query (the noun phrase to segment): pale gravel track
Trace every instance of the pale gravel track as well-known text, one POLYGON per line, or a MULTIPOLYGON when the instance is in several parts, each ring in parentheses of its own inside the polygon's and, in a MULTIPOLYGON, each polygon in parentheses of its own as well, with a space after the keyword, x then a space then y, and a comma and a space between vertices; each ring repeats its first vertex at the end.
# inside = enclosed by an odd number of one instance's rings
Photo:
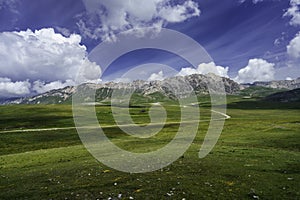
MULTIPOLYGON (((0 131, 0 135, 2 133, 13 133, 30 132, 35 132, 50 131, 69 130, 75 129, 78 128, 98 128, 96 127, 64 127, 62 128, 47 128, 29 129, 22 129, 8 130, 0 131)), ((184 124, 199 122, 211 121, 209 118, 208 120, 192 121, 176 122, 158 123, 152 123, 151 125, 153 126, 165 124, 166 125, 174 125, 182 123, 186 123, 184 124)), ((103 128, 107 128, 124 127, 129 127, 133 125, 131 124, 127 124, 129 125, 105 125, 100 127, 103 128)), ((229 119, 232 117, 224 113, 212 110, 210 111, 221 115, 225 117, 226 118, 214 119, 217 120, 229 119)), ((144 126, 148 124, 146 124, 136 124, 134 125, 144 126)))

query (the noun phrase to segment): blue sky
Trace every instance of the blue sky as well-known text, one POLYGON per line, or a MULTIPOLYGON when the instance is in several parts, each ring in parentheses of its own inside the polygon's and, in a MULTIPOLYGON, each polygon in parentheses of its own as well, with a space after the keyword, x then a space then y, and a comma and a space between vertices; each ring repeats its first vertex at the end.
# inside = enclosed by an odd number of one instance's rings
MULTIPOLYGON (((300 1, 296 0, 243 0, 191 0, 187 1, 179 0, 152 0, 144 1, 116 0, 110 1, 102 0, 0 0, 0 58, 10 62, 0 62, 0 96, 12 96, 43 92, 49 89, 65 86, 72 83, 75 75, 56 76, 48 78, 54 74, 64 72, 69 73, 72 67, 65 65, 51 69, 51 64, 40 68, 36 67, 31 68, 28 63, 16 61, 2 49, 13 49, 15 44, 26 45, 33 44, 34 40, 27 41, 29 35, 41 39, 44 35, 59 34, 63 37, 69 38, 71 34, 81 37, 68 42, 77 50, 72 58, 78 56, 78 60, 71 60, 78 65, 86 65, 90 63, 81 63, 82 58, 104 40, 106 34, 113 38, 114 34, 131 29, 137 26, 148 27, 158 26, 178 31, 187 35, 202 45, 212 58, 214 62, 210 67, 228 67, 227 76, 241 82, 266 81, 270 79, 278 79, 295 78, 299 75, 300 41, 297 37, 300 29, 299 14, 300 1), (155 11, 147 10, 143 13, 138 13, 138 9, 144 8, 139 6, 146 2, 148 7, 155 6, 155 11), (34 30, 43 30, 47 28, 54 28, 55 34, 50 32, 38 35, 34 30), (23 92, 18 93, 8 88, 20 85, 23 92), (272 73, 262 77, 254 73, 260 71, 264 73, 272 73), (20 73, 25 75, 15 75, 25 69, 32 72, 20 73), (28 29, 33 33, 19 33, 28 29), (121 16, 123 11, 126 17, 121 16), (19 37, 23 38, 18 43, 19 37)), ((135 66, 147 63, 159 63, 166 64, 179 71, 183 68, 191 67, 187 62, 166 52, 148 49, 132 52, 114 62, 101 78, 105 80, 117 78, 125 71, 135 66)), ((57 66, 60 62, 59 57, 57 53, 53 57, 57 66)), ((41 54, 35 63, 46 63, 40 58, 46 55, 41 54)), ((30 47, 24 47, 25 55, 32 51, 30 47)), ((42 45, 36 45, 34 51, 38 52, 42 45)), ((49 56, 47 46, 39 51, 47 51, 49 56)), ((92 76, 87 75, 88 79, 98 79, 92 76)), ((24 48, 19 46, 14 52, 24 48)), ((57 44, 52 41, 50 45, 57 44)), ((35 56, 30 55, 34 61, 35 56)), ((204 72, 200 68, 199 73, 204 72)), ((95 66, 90 69, 96 70, 95 66)), ((69 49, 66 45, 64 48, 69 49)))

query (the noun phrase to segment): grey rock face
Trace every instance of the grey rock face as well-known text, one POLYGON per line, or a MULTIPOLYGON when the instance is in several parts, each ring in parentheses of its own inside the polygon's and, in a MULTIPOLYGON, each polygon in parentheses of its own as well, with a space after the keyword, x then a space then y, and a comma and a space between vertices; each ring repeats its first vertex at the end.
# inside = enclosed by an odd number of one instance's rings
POLYGON ((213 93, 218 94, 223 93, 230 94, 234 94, 240 90, 239 84, 228 78, 220 77, 213 74, 204 75, 198 74, 193 75, 185 76, 179 76, 168 78, 164 80, 160 81, 145 81, 139 80, 128 83, 121 83, 111 82, 99 84, 86 83, 76 87, 71 86, 61 89, 53 90, 33 97, 20 99, 19 101, 14 101, 20 104, 28 104, 51 103, 61 103, 69 100, 72 96, 78 89, 83 90, 87 90, 92 89, 97 91, 96 99, 109 99, 111 95, 113 90, 133 90, 138 93, 145 97, 155 93, 158 93, 171 99, 174 99, 187 97, 193 92, 198 95, 201 94, 206 94, 213 93))
POLYGON ((286 89, 291 90, 295 89, 300 88, 300 78, 299 78, 295 80, 283 80, 279 81, 261 82, 255 82, 252 84, 241 84, 241 89, 253 86, 258 86, 271 88, 278 89, 286 89))

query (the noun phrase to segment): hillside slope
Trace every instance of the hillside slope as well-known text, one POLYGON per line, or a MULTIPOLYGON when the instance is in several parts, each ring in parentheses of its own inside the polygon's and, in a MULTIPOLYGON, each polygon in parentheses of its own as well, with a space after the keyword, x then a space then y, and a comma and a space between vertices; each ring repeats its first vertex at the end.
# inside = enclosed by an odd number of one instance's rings
POLYGON ((266 101, 281 102, 300 102, 300 88, 292 90, 289 91, 281 92, 269 95, 270 96, 265 97, 264 101, 265 99, 266 101))

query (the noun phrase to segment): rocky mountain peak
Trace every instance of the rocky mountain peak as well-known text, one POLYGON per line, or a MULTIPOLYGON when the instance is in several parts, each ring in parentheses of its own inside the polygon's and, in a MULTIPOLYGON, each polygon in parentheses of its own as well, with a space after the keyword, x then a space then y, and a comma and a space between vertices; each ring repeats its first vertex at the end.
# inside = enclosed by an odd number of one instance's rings
POLYGON ((20 104, 35 104, 44 103, 49 104, 59 103, 70 102, 72 95, 76 92, 78 88, 85 89, 90 89, 97 90, 97 99, 109 99, 111 94, 113 90, 117 90, 128 89, 133 90, 137 93, 145 97, 157 93, 161 95, 165 96, 169 98, 180 98, 187 97, 193 90, 197 95, 202 94, 207 94, 210 92, 216 92, 220 91, 220 87, 219 83, 223 81, 225 88, 225 92, 228 94, 233 94, 239 91, 239 84, 235 82, 228 78, 220 77, 213 74, 204 75, 198 74, 194 74, 187 76, 179 76, 167 78, 163 80, 150 81, 136 80, 132 82, 127 83, 121 82, 109 82, 97 84, 91 83, 87 83, 77 86, 69 86, 62 89, 53 90, 48 92, 31 97, 27 98, 18 99, 15 103, 20 104))
POLYGON ((231 79, 224 77, 220 77, 214 74, 209 74, 205 75, 199 74, 193 74, 188 76, 180 76, 170 77, 163 80, 147 81, 141 80, 137 80, 130 82, 109 82, 97 84, 93 83, 87 83, 76 86, 70 86, 60 89, 54 90, 31 97, 8 100, 3 103, 6 104, 51 104, 71 102, 72 96, 78 89, 85 90, 91 89, 96 90, 96 99, 101 101, 110 98, 114 90, 124 90, 132 91, 146 98, 154 94, 159 94, 159 96, 163 96, 170 99, 183 98, 189 96, 193 92, 197 95, 204 94, 225 92, 227 94, 237 94, 243 89, 255 86, 268 88, 283 89, 293 90, 292 89, 300 88, 300 78, 293 80, 274 81, 266 82, 256 82, 252 84, 242 84, 240 85, 231 79))

